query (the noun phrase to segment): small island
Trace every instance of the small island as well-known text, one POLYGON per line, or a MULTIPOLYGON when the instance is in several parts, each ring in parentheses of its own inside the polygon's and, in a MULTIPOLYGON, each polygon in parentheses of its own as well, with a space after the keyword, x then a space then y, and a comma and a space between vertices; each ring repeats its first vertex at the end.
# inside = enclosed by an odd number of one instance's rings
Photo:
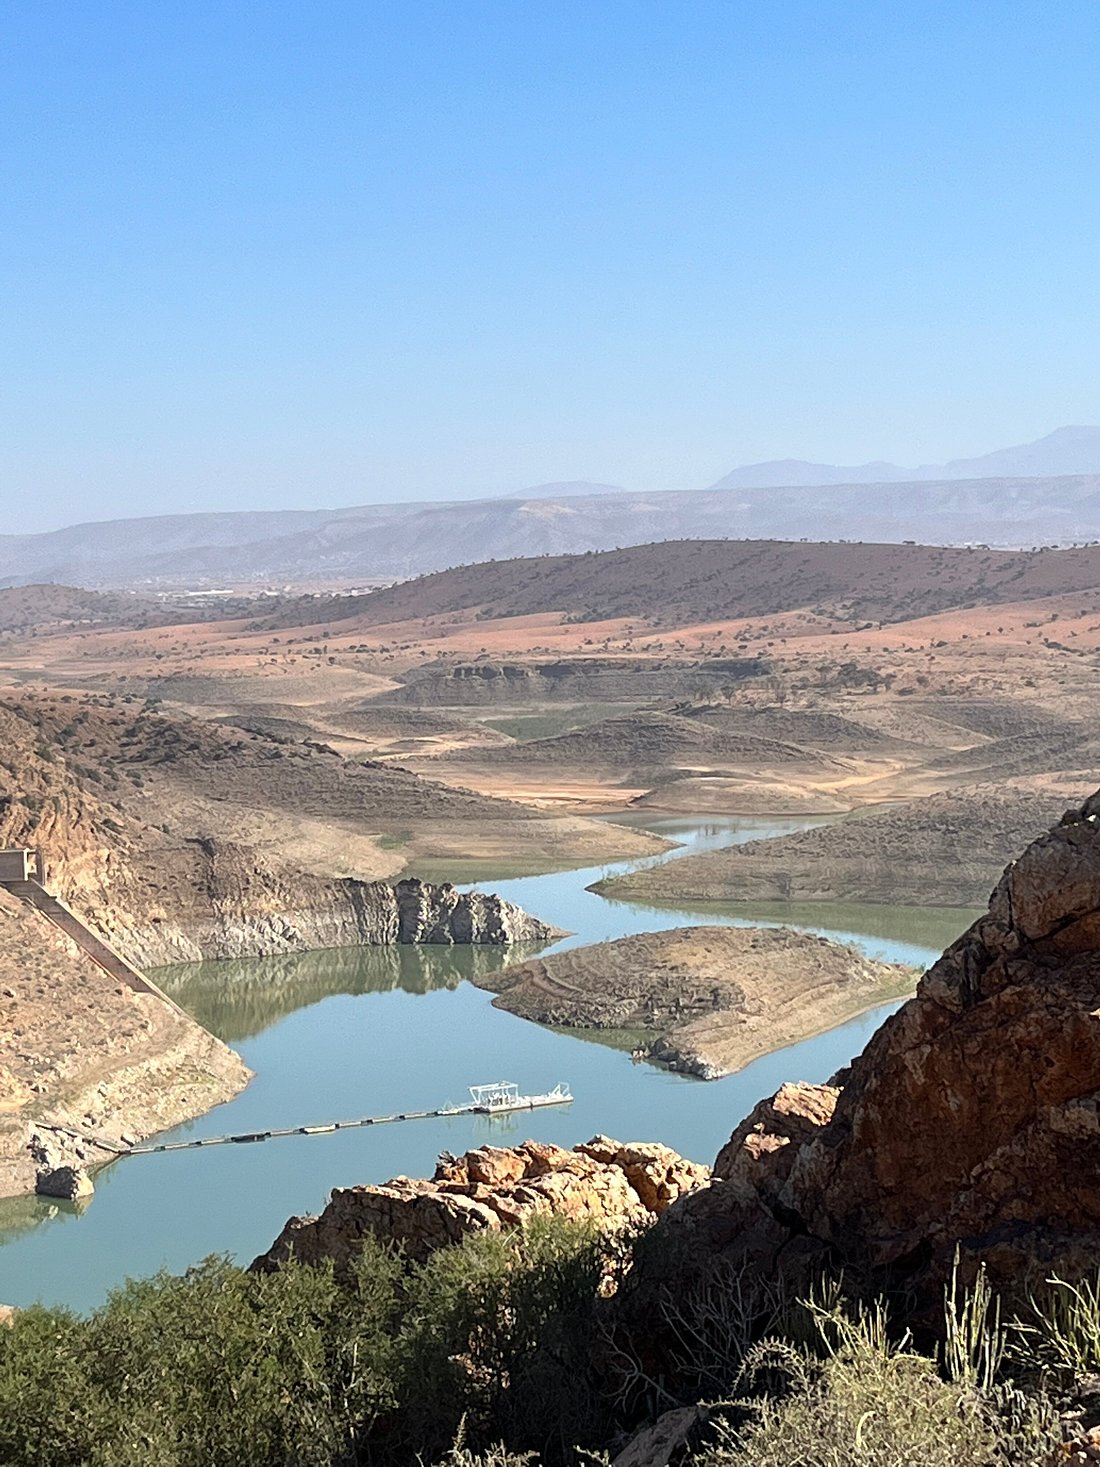
POLYGON ((702 1079, 716 1079, 736 1071, 760 1056, 836 1026, 863 1011, 913 992, 918 974, 912 968, 870 960, 853 947, 790 929, 695 926, 638 935, 527 960, 476 980, 497 993, 494 1006, 557 1029, 593 1032, 593 1036, 702 1079))

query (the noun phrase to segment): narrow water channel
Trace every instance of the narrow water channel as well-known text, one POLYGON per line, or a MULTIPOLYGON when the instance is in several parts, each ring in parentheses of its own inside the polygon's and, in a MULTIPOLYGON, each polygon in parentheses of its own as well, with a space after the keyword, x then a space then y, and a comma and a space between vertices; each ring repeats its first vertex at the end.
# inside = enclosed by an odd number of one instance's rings
MULTIPOLYGON (((188 1010, 240 1052, 257 1076, 241 1097, 168 1134, 172 1139, 257 1130, 428 1107, 464 1099, 469 1084, 504 1077, 534 1091, 568 1080, 577 1098, 570 1107, 499 1118, 461 1116, 311 1137, 123 1159, 97 1174, 95 1196, 85 1208, 30 1198, 0 1200, 0 1302, 22 1306, 35 1300, 89 1309, 121 1280, 166 1268, 177 1273, 210 1253, 228 1253, 244 1263, 268 1246, 290 1214, 320 1210, 333 1187, 430 1174, 440 1149, 458 1152, 486 1141, 509 1144, 531 1136, 569 1146, 601 1131, 627 1139, 658 1139, 694 1158, 709 1162, 750 1106, 787 1079, 823 1080, 861 1049, 887 1009, 860 1016, 837 1029, 768 1056, 725 1080, 706 1083, 670 1074, 593 1040, 554 1033, 491 1007, 491 995, 466 980, 505 965, 516 954, 494 949, 370 948, 184 966, 161 972, 161 981, 188 1010)), ((640 863, 626 863, 484 884, 571 933, 562 946, 700 922, 744 924, 784 922, 855 943, 873 956, 925 965, 972 919, 965 910, 822 904, 802 907, 655 909, 607 900, 585 889, 596 880, 640 863)), ((680 817, 630 820, 682 844, 658 859, 805 828, 817 821, 680 817)))

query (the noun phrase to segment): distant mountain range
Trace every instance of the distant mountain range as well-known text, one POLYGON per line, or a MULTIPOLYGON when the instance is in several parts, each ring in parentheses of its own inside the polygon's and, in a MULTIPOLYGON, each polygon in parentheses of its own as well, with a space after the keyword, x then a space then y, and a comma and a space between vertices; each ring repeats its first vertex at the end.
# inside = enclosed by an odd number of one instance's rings
POLYGON ((873 483, 946 481, 1003 477, 1053 477, 1100 473, 1100 427, 1067 425, 1031 443, 1001 449, 979 457, 908 469, 886 462, 872 462, 854 466, 838 466, 790 459, 770 461, 739 467, 709 487, 715 490, 797 486, 813 487, 873 483))
POLYGON ((370 505, 336 510, 206 513, 99 522, 36 535, 0 536, 0 586, 52 582, 103 588, 345 584, 397 579, 488 560, 611 549, 657 541, 712 538, 984 544, 1008 548, 1100 540, 1100 428, 1064 428, 1033 444, 925 470, 911 471, 869 464, 858 469, 779 463, 738 470, 707 490, 637 493, 595 483, 552 484, 508 498, 370 505), (814 472, 820 477, 811 484, 783 485, 776 478, 814 472), (1039 465, 1074 465, 1056 475, 1039 465), (742 483, 742 476, 773 479, 763 484, 742 483), (840 483, 823 475, 844 475, 840 483))

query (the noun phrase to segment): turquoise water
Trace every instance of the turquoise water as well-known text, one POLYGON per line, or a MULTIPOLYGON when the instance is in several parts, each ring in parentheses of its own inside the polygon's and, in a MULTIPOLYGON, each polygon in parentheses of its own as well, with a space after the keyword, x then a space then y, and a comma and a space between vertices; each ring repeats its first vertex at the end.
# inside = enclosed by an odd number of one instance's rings
MULTIPOLYGON (((431 1173, 439 1150, 458 1152, 487 1140, 510 1143, 532 1136, 570 1146, 600 1130, 627 1139, 658 1139, 697 1159, 711 1161, 733 1127, 758 1099, 789 1079, 823 1080, 860 1050, 886 1010, 860 1016, 840 1028, 764 1058, 724 1081, 705 1083, 670 1074, 598 1043, 554 1033, 492 1008, 490 995, 465 980, 502 966, 516 954, 486 949, 375 948, 189 966, 164 973, 165 984, 191 1012, 234 1045, 257 1074, 242 1096, 171 1134, 172 1138, 239 1132, 434 1106, 464 1099, 469 1083, 507 1077, 534 1091, 568 1080, 577 1098, 570 1107, 502 1118, 461 1116, 330 1135, 124 1159, 97 1174, 95 1198, 82 1210, 27 1197, 0 1202, 0 1302, 22 1305, 37 1299, 88 1309, 126 1276, 182 1269, 215 1251, 247 1261, 268 1246, 290 1214, 321 1209, 332 1187, 431 1173)), ((702 921, 746 923, 746 909, 656 910, 607 900, 585 890, 588 883, 637 863, 624 864, 493 883, 499 892, 571 933, 564 945, 702 921)), ((872 955, 925 964, 971 920, 966 911, 815 905, 812 910, 768 908, 760 920, 783 921, 856 942, 872 955)), ((802 828, 809 822, 678 818, 644 822, 694 851, 802 828)))

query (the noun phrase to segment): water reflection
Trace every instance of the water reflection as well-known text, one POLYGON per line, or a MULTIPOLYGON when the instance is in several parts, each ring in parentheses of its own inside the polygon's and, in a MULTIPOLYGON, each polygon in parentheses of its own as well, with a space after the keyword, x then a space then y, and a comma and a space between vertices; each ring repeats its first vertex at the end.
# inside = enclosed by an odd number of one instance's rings
MULTIPOLYGON (((738 925, 779 925, 821 934, 838 941, 852 942, 873 957, 925 966, 965 931, 984 909, 972 908, 919 907, 901 905, 842 902, 721 902, 691 900, 665 904, 655 901, 648 910, 662 917, 671 917, 677 926, 698 922, 732 922, 738 925)), ((638 909, 634 904, 605 897, 609 906, 630 912, 638 909)))
POLYGON ((79 1218, 93 1202, 93 1197, 84 1197, 73 1200, 52 1199, 32 1195, 0 1198, 0 1242, 7 1243, 47 1222, 58 1223, 79 1218))
POLYGON ((405 946, 332 949, 253 958, 175 965, 158 970, 156 978, 165 991, 205 1027, 229 1044, 257 1035, 283 1017, 337 995, 369 995, 400 990, 409 994, 425 994, 492 974, 541 950, 539 946, 405 946))

